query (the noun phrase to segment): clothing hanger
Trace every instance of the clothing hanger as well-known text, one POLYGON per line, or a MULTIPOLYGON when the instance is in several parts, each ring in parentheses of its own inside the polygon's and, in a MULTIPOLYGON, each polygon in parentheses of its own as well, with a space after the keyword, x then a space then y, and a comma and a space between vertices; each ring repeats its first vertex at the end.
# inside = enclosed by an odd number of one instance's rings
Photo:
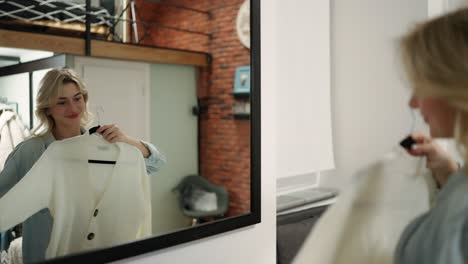
POLYGON ((414 130, 416 119, 415 113, 413 109, 410 109, 412 117, 411 129, 410 130, 410 135, 409 135, 400 142, 400 145, 404 148, 408 150, 411 150, 413 144, 417 143, 416 142, 411 136, 411 134, 414 130))
POLYGON ((108 160, 100 160, 92 159, 88 159, 88 163, 101 164, 106 164, 115 165, 116 163, 116 161, 108 160))
MULTIPOLYGON (((90 135, 96 133, 96 132, 100 127, 100 119, 99 110, 103 112, 103 109, 101 105, 97 110, 96 112, 98 117, 98 125, 93 127, 89 129, 89 133, 90 135)), ((88 163, 103 164, 116 164, 116 161, 99 160, 89 159, 88 158, 88 163)))
POLYGON ((116 161, 112 161, 100 160, 88 160, 88 163, 103 164, 108 164, 115 165, 116 163, 116 161))
POLYGON ((95 126, 89 129, 89 133, 90 135, 95 133, 100 127, 100 125, 96 125, 98 126, 95 126))
POLYGON ((92 159, 88 159, 88 163, 101 164, 106 164, 115 165, 116 163, 116 161, 106 160, 100 160, 92 159))
POLYGON ((90 135, 96 132, 100 127, 100 112, 103 112, 104 111, 102 106, 98 106, 100 107, 97 107, 96 111, 98 120, 98 125, 93 127, 89 129, 89 133, 90 135))

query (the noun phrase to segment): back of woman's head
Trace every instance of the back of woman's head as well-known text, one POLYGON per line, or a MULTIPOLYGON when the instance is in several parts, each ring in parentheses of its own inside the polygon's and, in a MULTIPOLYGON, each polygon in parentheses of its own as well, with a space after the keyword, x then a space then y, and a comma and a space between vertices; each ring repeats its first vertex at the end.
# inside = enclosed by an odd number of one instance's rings
POLYGON ((433 96, 446 98, 451 103, 462 109, 468 110, 468 9, 461 9, 436 18, 424 23, 419 24, 415 28, 402 38, 401 43, 401 52, 403 64, 416 95, 423 96, 433 96))
MULTIPOLYGON (((51 131, 55 126, 53 118, 48 113, 47 109, 52 106, 55 105, 59 96, 63 90, 63 86, 70 83, 74 83, 82 95, 86 105, 88 101, 88 93, 84 82, 77 76, 76 72, 69 68, 62 68, 60 69, 53 69, 47 72, 39 84, 39 90, 37 95, 36 104, 37 104, 35 113, 39 120, 39 124, 35 129, 42 128, 43 134, 51 131)), ((83 127, 88 123, 90 116, 86 106, 82 116, 81 123, 83 127)))
MULTIPOLYGON (((464 8, 452 12, 420 24, 402 38, 400 43, 403 64, 415 95, 419 97, 429 96, 443 99, 443 100, 456 109, 455 137, 461 144, 463 153, 468 147, 468 8, 464 8)), ((468 164, 468 157, 465 153, 465 164, 468 164)), ((466 166, 466 171, 468 175, 468 169, 466 166)))

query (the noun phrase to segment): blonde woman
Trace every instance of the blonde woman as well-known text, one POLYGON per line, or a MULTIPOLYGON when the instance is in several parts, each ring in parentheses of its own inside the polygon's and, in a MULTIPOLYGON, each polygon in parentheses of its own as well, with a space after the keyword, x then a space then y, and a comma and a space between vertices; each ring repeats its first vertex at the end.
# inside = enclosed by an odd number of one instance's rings
MULTIPOLYGON (((88 94, 84 84, 72 69, 65 68, 49 70, 42 80, 37 97, 37 106, 36 113, 43 128, 43 132, 19 144, 9 156, 5 163, 5 167, 0 173, 0 198, 26 175, 33 165, 52 142, 80 135, 86 132, 84 128, 88 121, 89 114, 87 110, 88 94)), ((46 208, 29 218, 23 224, 23 259, 24 263, 38 262, 44 260, 46 250, 49 242, 53 219, 46 208)), ((145 159, 146 167, 148 174, 156 172, 164 162, 164 158, 152 144, 135 139, 127 135, 114 124, 101 126, 97 131, 110 143, 123 142, 130 144, 138 148, 145 159)))
MULTIPOLYGON (((468 156, 466 152, 468 145, 468 9, 461 9, 419 25, 402 39, 401 44, 403 63, 413 89, 413 96, 410 101, 410 107, 419 108, 424 119, 430 127, 431 136, 435 138, 442 137, 454 137, 457 141, 464 156, 464 163, 467 164, 468 156)), ((438 167, 436 178, 442 186, 435 205, 430 211, 414 220, 405 230, 401 237, 396 251, 395 262, 399 264, 408 263, 436 263, 445 264, 468 263, 468 166, 458 169, 455 163, 438 149, 436 145, 432 144, 430 138, 420 134, 415 136, 418 143, 412 153, 416 155, 425 155, 433 166, 438 167)))

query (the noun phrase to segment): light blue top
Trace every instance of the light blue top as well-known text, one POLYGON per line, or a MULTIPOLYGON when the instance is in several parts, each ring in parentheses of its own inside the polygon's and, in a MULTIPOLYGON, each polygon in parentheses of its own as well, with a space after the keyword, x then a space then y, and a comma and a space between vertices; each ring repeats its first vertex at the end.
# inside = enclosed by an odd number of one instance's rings
MULTIPOLYGON (((47 148, 55 139, 51 133, 44 134, 46 135, 30 138, 17 145, 15 149, 10 154, 5 163, 4 169, 0 173, 0 197, 7 193, 14 185, 24 177, 33 165, 47 148)), ((26 220, 23 224, 23 239, 22 243, 23 259, 23 263, 30 263, 44 260, 46 251, 50 238, 53 220, 48 209, 43 209, 26 220)), ((157 150, 155 146, 147 142, 141 141, 150 151, 150 156, 145 159, 146 167, 148 175, 158 171, 161 166, 166 163, 163 155, 157 150)))
POLYGON ((437 197, 435 206, 429 212, 422 215, 415 219, 405 230, 400 239, 395 256, 395 264, 414 264, 418 263, 431 264, 455 264, 468 263, 468 178, 463 173, 463 169, 448 178, 446 185, 441 190, 437 197))

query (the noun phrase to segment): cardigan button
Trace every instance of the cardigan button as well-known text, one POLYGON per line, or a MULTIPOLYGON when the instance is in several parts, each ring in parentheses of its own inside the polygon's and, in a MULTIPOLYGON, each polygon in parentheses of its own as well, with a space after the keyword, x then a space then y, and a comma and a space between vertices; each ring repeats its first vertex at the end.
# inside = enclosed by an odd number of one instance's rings
POLYGON ((98 214, 99 210, 97 208, 94 212, 93 216, 96 217, 98 214))
POLYGON ((88 240, 92 240, 94 237, 95 236, 94 233, 89 233, 87 237, 88 240))

